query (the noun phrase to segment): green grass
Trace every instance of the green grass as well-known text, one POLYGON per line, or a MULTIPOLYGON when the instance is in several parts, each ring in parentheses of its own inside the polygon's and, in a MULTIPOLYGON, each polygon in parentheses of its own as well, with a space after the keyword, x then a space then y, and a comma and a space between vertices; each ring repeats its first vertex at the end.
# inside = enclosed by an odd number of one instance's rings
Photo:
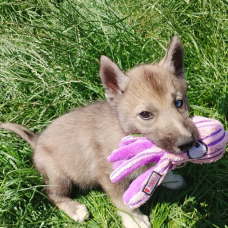
MULTIPOLYGON (((228 2, 220 0, 214 1, 195 0, 177 1, 158 0, 154 1, 106 0, 67 0, 51 1, 43 0, 19 1, 4 0, 0 5, 0 122, 17 122, 37 132, 41 132, 54 118, 78 106, 104 98, 103 90, 98 74, 100 53, 109 56, 125 70, 141 62, 155 62, 162 58, 171 37, 175 34, 179 35, 185 47, 185 66, 189 88, 188 94, 191 105, 191 115, 200 115, 218 119, 228 128, 228 10, 228 2)), ((82 192, 73 197, 87 206, 91 214, 90 220, 81 224, 76 223, 52 205, 43 192, 43 181, 41 177, 32 166, 32 151, 26 143, 13 134, 6 131, 0 131, 0 227, 111 227, 115 228, 122 227, 120 219, 116 214, 116 210, 104 192, 98 190, 82 192)), ((204 165, 188 164, 175 172, 184 175, 187 181, 187 186, 183 189, 176 191, 172 191, 159 187, 149 201, 141 209, 149 216, 154 228, 203 227, 224 228, 228 226, 228 155, 227 151, 223 158, 216 163, 204 165)))

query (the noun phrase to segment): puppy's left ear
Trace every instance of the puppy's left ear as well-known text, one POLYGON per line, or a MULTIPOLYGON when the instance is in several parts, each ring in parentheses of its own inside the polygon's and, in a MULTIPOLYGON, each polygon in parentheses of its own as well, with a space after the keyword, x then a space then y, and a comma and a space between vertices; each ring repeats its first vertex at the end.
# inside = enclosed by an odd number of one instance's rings
POLYGON ((108 102, 111 102, 115 100, 115 98, 121 96, 124 92, 127 86, 129 81, 129 77, 120 69, 116 63, 115 63, 109 58, 103 55, 100 58, 100 77, 102 81, 103 85, 105 89, 105 95, 108 102))
POLYGON ((169 71, 173 74, 178 77, 183 77, 185 76, 184 69, 184 49, 182 44, 181 41, 177 35, 175 35, 170 42, 169 46, 165 55, 164 58, 160 61, 158 65, 163 68, 169 71))

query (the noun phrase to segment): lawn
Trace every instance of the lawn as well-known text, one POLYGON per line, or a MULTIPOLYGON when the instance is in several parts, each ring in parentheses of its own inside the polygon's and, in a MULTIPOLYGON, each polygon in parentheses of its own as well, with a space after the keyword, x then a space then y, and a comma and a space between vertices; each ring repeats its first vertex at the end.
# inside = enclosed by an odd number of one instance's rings
MULTIPOLYGON (((228 130, 228 1, 184 0, 169 1, 165 0, 148 1, 112 0, 60 0, 56 1, 40 0, 22 1, 5 0, 0 2, 0 122, 14 122, 19 123, 39 133, 56 117, 76 107, 104 98, 104 92, 99 77, 99 58, 101 54, 109 56, 124 70, 141 63, 158 62, 163 56, 172 36, 178 34, 185 46, 185 67, 189 90, 188 94, 191 105, 191 116, 198 115, 219 119, 228 130)), ((7 131, 0 131, 0 227, 66 227, 117 228, 122 226, 115 208, 105 193, 98 189, 75 194, 74 198, 86 205, 91 213, 90 220, 80 224, 73 221, 51 203, 43 191, 44 182, 32 164, 32 150, 22 139, 7 131)), ((163 228, 194 227, 207 228, 211 227, 222 228, 228 227, 228 150, 222 159, 215 163, 202 165, 189 164, 175 171, 186 178, 187 184, 183 190, 171 191, 159 186, 147 204, 143 205, 142 211, 148 215, 154 228, 163 228)))

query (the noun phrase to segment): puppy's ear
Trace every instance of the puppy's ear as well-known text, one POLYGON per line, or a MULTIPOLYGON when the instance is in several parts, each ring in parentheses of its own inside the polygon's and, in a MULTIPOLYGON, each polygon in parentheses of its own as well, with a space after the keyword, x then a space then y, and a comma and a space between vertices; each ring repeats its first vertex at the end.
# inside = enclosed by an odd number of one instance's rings
POLYGON ((159 63, 158 65, 163 68, 169 71, 173 74, 178 77, 183 77, 185 76, 184 71, 184 49, 182 44, 181 41, 177 35, 175 35, 170 42, 169 46, 166 53, 164 57, 159 63))
POLYGON ((125 90, 127 86, 129 81, 129 77, 109 58, 103 55, 101 55, 100 60, 100 77, 102 81, 104 87, 106 91, 105 92, 106 99, 110 102, 111 101, 118 95, 122 95, 125 90))

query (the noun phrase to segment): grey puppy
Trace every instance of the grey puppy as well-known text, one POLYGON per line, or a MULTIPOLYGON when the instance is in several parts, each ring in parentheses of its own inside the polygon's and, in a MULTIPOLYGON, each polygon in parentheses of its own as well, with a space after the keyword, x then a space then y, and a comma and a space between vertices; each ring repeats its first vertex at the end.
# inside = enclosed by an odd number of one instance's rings
MULTIPOLYGON (((143 167, 114 185, 110 180, 109 176, 113 170, 112 165, 108 163, 107 158, 118 145, 122 138, 131 133, 139 133, 153 141, 157 146, 174 153, 178 153, 193 146, 198 136, 197 131, 189 116, 189 104, 187 98, 187 87, 183 65, 183 46, 178 36, 174 36, 170 43, 165 56, 158 64, 146 64, 137 66, 125 73, 111 60, 105 56, 100 57, 100 77, 105 89, 106 100, 82 107, 61 116, 55 120, 39 135, 34 133, 20 125, 9 123, 0 124, 0 128, 11 130, 27 141, 34 150, 33 160, 37 169, 43 176, 46 184, 45 188, 48 196, 56 206, 63 210, 67 215, 76 221, 82 221, 88 218, 88 212, 86 207, 70 198, 73 183, 82 188, 89 188, 100 185, 111 198, 116 207, 120 209, 119 213, 126 228, 135 228, 139 226, 143 228, 151 227, 148 217, 142 214, 139 209, 134 210, 125 205, 122 200, 122 196, 132 179, 144 171, 149 167, 143 167)), ((169 173, 164 181, 165 186, 172 189, 177 189, 183 185, 184 180, 181 176, 169 173)))

